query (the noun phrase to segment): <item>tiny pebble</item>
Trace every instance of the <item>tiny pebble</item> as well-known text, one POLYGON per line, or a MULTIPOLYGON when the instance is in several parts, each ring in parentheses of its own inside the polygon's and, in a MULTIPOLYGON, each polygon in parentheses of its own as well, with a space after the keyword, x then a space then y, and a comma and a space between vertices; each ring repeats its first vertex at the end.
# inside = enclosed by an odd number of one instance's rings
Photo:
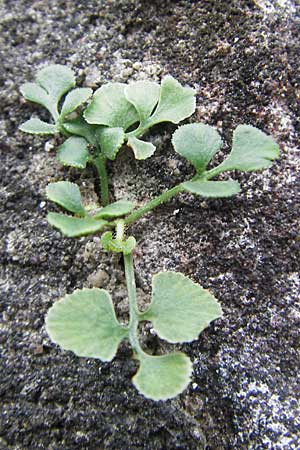
POLYGON ((132 66, 134 70, 140 70, 142 66, 142 63, 138 62, 135 62, 132 66))
POLYGON ((33 350, 33 354, 35 355, 39 355, 44 353, 44 349, 43 345, 38 345, 34 347, 33 350))
POLYGON ((45 143, 45 144, 44 148, 46 152, 50 152, 54 147, 54 144, 52 142, 48 141, 45 143))
POLYGON ((88 277, 88 282, 94 287, 102 287, 107 285, 109 281, 109 276, 106 271, 105 271, 101 269, 96 272, 95 272, 88 277))

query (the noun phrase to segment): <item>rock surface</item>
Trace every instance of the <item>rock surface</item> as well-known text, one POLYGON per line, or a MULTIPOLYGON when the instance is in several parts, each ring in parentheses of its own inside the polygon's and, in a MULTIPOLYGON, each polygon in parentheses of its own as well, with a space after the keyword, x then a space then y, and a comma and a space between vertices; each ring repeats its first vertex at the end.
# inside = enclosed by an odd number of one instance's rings
MULTIPOLYGON (((109 450, 205 449, 209 450, 240 449, 296 450, 300 448, 299 395, 299 150, 299 11, 292 0, 175 1, 115 0, 59 1, 3 0, 0 9, 2 63, 0 77, 4 90, 1 108, 1 217, 3 237, 1 243, 1 310, 2 314, 1 411, 0 447, 4 449, 109 450), (47 182, 63 179, 80 180, 88 186, 94 185, 94 173, 63 170, 57 163, 51 150, 58 143, 23 134, 17 130, 19 124, 41 109, 22 100, 18 89, 24 81, 31 80, 38 69, 49 63, 67 64, 75 70, 79 85, 97 87, 106 81, 157 80, 169 73, 197 90, 197 112, 191 120, 203 121, 217 127, 228 145, 232 130, 238 123, 250 123, 273 135, 281 145, 281 159, 265 172, 249 174, 231 174, 242 183, 242 193, 233 199, 203 201, 184 194, 130 228, 140 244, 136 255, 137 281, 141 301, 149 297, 151 274, 166 269, 181 271, 212 291, 222 304, 225 316, 204 332, 197 341, 180 347, 194 360, 193 380, 187 391, 172 401, 154 403, 137 394, 130 380, 136 369, 129 346, 123 345, 111 364, 76 357, 50 343, 44 328, 44 314, 56 299, 77 288, 93 284, 92 274, 105 274, 105 287, 112 293, 120 315, 126 310, 125 286, 121 261, 102 253, 98 238, 64 239, 47 224, 44 189, 47 182)), ((137 162, 125 150, 110 169, 112 194, 117 200, 125 194, 141 204, 192 173, 192 169, 171 150, 170 137, 175 127, 165 126, 152 134, 159 150, 146 162, 137 162)), ((164 344, 148 332, 143 343, 152 352, 162 353, 164 344)))

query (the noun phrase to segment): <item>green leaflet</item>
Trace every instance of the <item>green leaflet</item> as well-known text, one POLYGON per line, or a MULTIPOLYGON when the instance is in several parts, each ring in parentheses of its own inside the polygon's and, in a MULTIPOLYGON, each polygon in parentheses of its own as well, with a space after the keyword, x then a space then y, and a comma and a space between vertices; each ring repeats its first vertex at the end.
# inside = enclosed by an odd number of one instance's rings
POLYGON ((129 213, 133 210, 135 206, 133 202, 125 200, 119 200, 104 207, 93 216, 95 218, 103 218, 103 219, 120 217, 125 215, 129 213))
MULTIPOLYGON (((72 88, 75 84, 75 79, 73 71, 67 67, 60 65, 50 65, 39 71, 36 76, 36 83, 26 83, 21 87, 21 91, 26 99, 42 105, 50 112, 59 129, 59 122, 60 116, 58 112, 58 104, 62 96, 72 88)), ((78 107, 82 102, 86 100, 87 92, 91 95, 91 90, 83 88, 84 89, 76 89, 66 97, 63 107, 61 118, 78 107)), ((36 122, 34 123, 28 121, 20 127, 21 130, 30 133, 39 133, 44 134, 56 132, 59 130, 50 131, 49 127, 53 125, 48 124, 48 130, 47 130, 36 122)), ((31 119, 36 121, 38 119, 31 119)))
POLYGON ((128 101, 133 104, 139 115, 140 122, 143 122, 150 116, 154 108, 158 103, 160 91, 160 87, 157 83, 148 81, 137 81, 126 86, 125 91, 125 95, 128 101))
POLYGON ((76 184, 66 181, 58 181, 60 182, 51 183, 47 185, 46 190, 46 194, 49 199, 54 202, 58 204, 69 211, 83 216, 85 215, 85 210, 83 206, 81 198, 81 194, 79 188, 76 184))
POLYGON ((189 181, 182 183, 182 185, 186 191, 205 197, 212 198, 219 198, 232 196, 238 194, 240 191, 240 184, 236 181, 202 181, 189 181))
POLYGON ((58 132, 56 126, 45 122, 37 118, 33 118, 29 120, 20 125, 19 128, 21 131, 26 132, 32 134, 54 134, 58 132))
POLYGON ((117 128, 99 127, 96 132, 96 139, 100 146, 102 152, 107 158, 111 160, 115 160, 117 154, 123 143, 125 138, 125 134, 123 129, 119 127, 117 128))
POLYGON ((141 160, 147 159, 148 158, 153 155, 156 149, 156 148, 153 144, 149 142, 145 142, 133 136, 128 138, 128 142, 127 143, 129 147, 131 147, 134 153, 136 159, 141 160))
POLYGON ((56 104, 65 93, 75 86, 75 81, 74 72, 69 68, 65 66, 59 65, 49 65, 43 69, 38 72, 36 76, 36 82, 43 88, 44 88, 56 104))
POLYGON ((128 145, 133 149, 136 159, 145 159, 151 156, 155 150, 154 145, 148 142, 144 142, 136 138, 142 135, 152 126, 158 123, 166 121, 177 123, 192 114, 195 109, 195 97, 193 89, 181 86, 173 77, 166 77, 162 82, 161 87, 156 83, 148 81, 138 81, 127 85, 120 83, 109 83, 103 86, 95 92, 92 101, 85 111, 84 116, 88 123, 110 126, 109 130, 99 130, 98 135, 98 140, 104 154, 110 159, 114 160, 125 138, 125 133, 128 140, 128 145), (134 131, 127 131, 132 126, 137 125, 134 131))
POLYGON ((171 76, 167 76, 162 80, 159 101, 156 109, 153 114, 149 119, 147 123, 148 128, 156 124, 163 122, 171 122, 177 124, 194 113, 196 105, 195 98, 195 91, 189 87, 184 87, 176 80, 171 76))
POLYGON ((271 166, 273 160, 279 157, 279 146, 273 139, 273 138, 256 128, 250 125, 239 125, 235 130, 233 134, 233 143, 231 152, 227 158, 217 167, 208 172, 208 173, 212 172, 214 175, 222 172, 231 170, 250 171, 258 170, 267 168, 271 166))
POLYGON ((57 154, 57 159, 64 165, 85 169, 86 165, 90 158, 90 155, 88 149, 88 144, 85 139, 80 137, 72 136, 65 141, 59 148, 57 154))
POLYGON ((90 234, 92 234, 101 230, 106 226, 108 222, 104 220, 97 220, 90 217, 79 218, 56 213, 51 211, 47 216, 48 223, 54 227, 58 229, 65 235, 68 237, 78 237, 90 234))
POLYGON ((113 238, 113 233, 111 232, 105 232, 101 237, 101 243, 104 249, 109 252, 123 253, 124 255, 128 255, 133 251, 136 246, 136 242, 135 238, 131 236, 126 240, 122 240, 115 238, 113 238))
MULTIPOLYGON (((218 166, 206 172, 205 177, 209 179, 223 172, 232 170, 249 171, 257 170, 269 167, 273 163, 271 162, 279 156, 279 148, 275 141, 269 136, 252 126, 248 125, 239 125, 233 133, 233 144, 231 152, 227 158, 218 166)), ((202 174, 205 170, 207 165, 221 147, 222 142, 218 132, 208 125, 198 123, 183 125, 175 131, 172 140, 173 145, 177 153, 184 157, 192 163, 196 169, 197 173, 202 174)), ((198 193, 205 196, 217 196, 217 185, 193 186, 188 182, 182 185, 192 192, 198 193), (205 188, 209 195, 204 195, 202 191, 205 188)), ((230 185, 228 184, 222 196, 234 195, 230 193, 230 185)), ((232 184, 233 192, 234 188, 232 184)))
POLYGON ((120 342, 127 336, 127 330, 119 324, 116 318, 114 309, 111 298, 108 292, 104 290, 95 288, 78 290, 58 301, 50 308, 46 317, 46 329, 52 341, 59 345, 64 349, 73 351, 78 356, 98 358, 103 361, 111 361, 115 355, 120 342))
POLYGON ((48 94, 46 90, 39 85, 35 83, 26 83, 21 86, 20 91, 26 100, 39 104, 45 107, 50 113, 54 118, 58 115, 57 110, 56 103, 48 94))
POLYGON ((108 83, 100 88, 94 93, 92 101, 85 111, 84 116, 88 123, 95 124, 105 125, 113 128, 120 127, 125 130, 139 120, 138 114, 134 107, 126 98, 124 92, 126 85, 121 83, 108 83))
POLYGON ((220 150, 222 143, 219 133, 212 127, 208 125, 200 123, 186 124, 178 128, 173 135, 172 141, 175 151, 192 163, 198 173, 202 173, 205 169, 207 165, 216 153, 220 150))
POLYGON ((142 319, 151 321, 155 330, 160 337, 172 343, 185 342, 190 342, 198 338, 198 335, 214 320, 222 316, 222 311, 220 306, 215 298, 207 291, 180 273, 167 272, 163 272, 153 276, 152 299, 150 306, 141 316, 142 319))
POLYGON ((92 95, 92 89, 88 88, 76 88, 67 94, 63 104, 60 116, 63 118, 68 114, 76 110, 79 106, 87 101, 92 95))
POLYGON ((94 144, 95 142, 95 133, 98 127, 87 123, 82 116, 81 116, 77 118, 63 123, 63 128, 68 132, 85 138, 89 143, 94 144))
POLYGON ((176 396, 185 390, 189 383, 192 370, 192 365, 190 360, 185 354, 177 352, 161 356, 152 356, 144 354, 136 356, 140 361, 140 366, 138 371, 132 380, 136 388, 146 397, 156 401, 161 400, 166 400, 176 396))

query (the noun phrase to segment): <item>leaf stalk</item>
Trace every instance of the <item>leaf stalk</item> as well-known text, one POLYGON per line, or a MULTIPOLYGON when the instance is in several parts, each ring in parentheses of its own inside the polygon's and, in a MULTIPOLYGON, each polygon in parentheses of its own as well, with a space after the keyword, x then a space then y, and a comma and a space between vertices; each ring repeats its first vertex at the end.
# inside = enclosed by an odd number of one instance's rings
POLYGON ((134 270, 133 257, 131 253, 127 255, 123 254, 124 260, 126 281, 128 293, 129 307, 129 311, 130 317, 128 329, 129 340, 135 352, 140 356, 144 354, 144 353, 139 343, 138 334, 139 313, 137 304, 136 291, 136 286, 135 281, 134 270))
POLYGON ((106 167, 106 159, 104 155, 100 153, 93 159, 93 164, 94 164, 97 170, 99 176, 100 182, 101 198, 101 202, 103 207, 108 205, 109 203, 109 196, 108 179, 106 167))
POLYGON ((173 197, 180 193, 180 192, 184 191, 184 189, 181 184, 179 184, 172 188, 167 191, 164 192, 160 195, 147 203, 132 213, 124 220, 125 224, 125 225, 129 225, 136 221, 141 217, 155 208, 168 201, 173 197))
POLYGON ((209 180, 212 178, 213 178, 223 172, 222 164, 221 164, 217 166, 207 171, 206 170, 205 176, 206 174, 206 179, 209 180))

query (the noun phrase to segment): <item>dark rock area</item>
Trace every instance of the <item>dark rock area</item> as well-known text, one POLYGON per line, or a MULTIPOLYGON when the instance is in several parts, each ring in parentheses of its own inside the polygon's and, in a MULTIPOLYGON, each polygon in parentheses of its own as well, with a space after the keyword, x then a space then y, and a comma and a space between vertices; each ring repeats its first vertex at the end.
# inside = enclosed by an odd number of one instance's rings
MULTIPOLYGON (((299 246, 299 119, 300 91, 299 50, 300 19, 298 0, 171 0, 86 0, 2 0, 0 7, 0 79, 2 90, 0 133, 1 165, 1 193, 0 214, 2 238, 0 250, 1 272, 1 392, 0 448, 4 450, 103 450, 162 450, 166 449, 249 450, 300 450, 299 391, 299 246), (50 342, 44 327, 44 314, 57 298, 92 283, 104 283, 116 302, 119 316, 126 310, 126 291, 121 261, 102 252, 98 238, 66 239, 48 225, 46 219, 45 185, 50 181, 65 179, 79 181, 89 188, 95 184, 95 174, 89 169, 85 173, 60 167, 52 150, 58 142, 20 133, 17 126, 34 114, 43 115, 42 109, 22 100, 19 90, 21 84, 32 79, 37 70, 50 63, 68 64, 75 71, 79 85, 96 88, 106 81, 157 80, 168 73, 197 90, 197 111, 190 121, 201 121, 217 127, 225 141, 224 154, 228 150, 233 129, 240 123, 251 124, 274 136, 281 148, 281 158, 268 170, 258 173, 230 175, 241 182, 243 193, 230 199, 207 201, 183 194, 130 228, 140 244, 135 259, 140 298, 148 299, 152 274, 164 269, 180 271, 208 289, 219 299, 225 315, 201 334, 198 341, 175 348, 185 351, 194 362, 193 380, 188 389, 176 399, 155 403, 138 394, 130 381, 137 367, 126 344, 122 345, 112 363, 80 358, 61 350, 50 342)), ((110 168, 112 194, 116 200, 125 195, 141 204, 184 179, 193 171, 171 148, 170 138, 175 126, 165 124, 152 132, 158 149, 153 158, 139 163, 125 149, 110 168)), ((143 330, 144 345, 152 352, 161 353, 165 344, 147 330, 143 330)))

